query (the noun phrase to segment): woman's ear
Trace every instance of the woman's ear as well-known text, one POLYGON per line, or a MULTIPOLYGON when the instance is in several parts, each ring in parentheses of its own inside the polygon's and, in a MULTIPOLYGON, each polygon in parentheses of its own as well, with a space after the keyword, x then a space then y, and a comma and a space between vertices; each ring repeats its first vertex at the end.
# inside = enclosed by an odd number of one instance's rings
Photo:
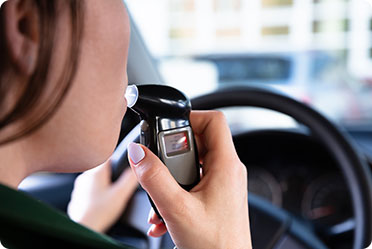
POLYGON ((33 1, 17 0, 9 0, 3 4, 1 8, 4 15, 5 43, 11 66, 15 69, 17 73, 22 74, 22 76, 31 76, 35 70, 37 60, 39 45, 39 17, 33 1))

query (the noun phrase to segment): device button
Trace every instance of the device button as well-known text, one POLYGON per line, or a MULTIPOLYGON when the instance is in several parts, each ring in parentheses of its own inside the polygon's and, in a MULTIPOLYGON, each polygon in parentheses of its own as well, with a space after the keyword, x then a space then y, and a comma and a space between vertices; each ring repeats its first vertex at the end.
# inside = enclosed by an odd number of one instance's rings
POLYGON ((149 125, 144 119, 141 123, 141 131, 145 132, 149 129, 149 125))

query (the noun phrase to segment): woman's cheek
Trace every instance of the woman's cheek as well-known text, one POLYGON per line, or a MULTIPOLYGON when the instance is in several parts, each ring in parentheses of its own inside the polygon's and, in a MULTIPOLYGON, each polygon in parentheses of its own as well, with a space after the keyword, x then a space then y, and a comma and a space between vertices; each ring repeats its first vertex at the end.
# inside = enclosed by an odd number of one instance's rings
POLYGON ((69 101, 67 113, 72 112, 76 113, 70 118, 74 121, 75 129, 71 134, 77 142, 74 146, 74 150, 81 155, 75 155, 76 159, 80 160, 83 168, 90 168, 102 163, 109 158, 114 150, 119 138, 122 120, 126 111, 126 104, 124 96, 127 85, 127 76, 126 72, 130 30, 129 23, 125 10, 119 9, 124 7, 121 1, 116 1, 121 6, 112 6, 116 2, 94 0, 95 4, 87 6, 85 34, 82 40, 82 48, 79 68, 71 92, 71 97, 69 101), (111 16, 106 14, 111 12, 111 16))

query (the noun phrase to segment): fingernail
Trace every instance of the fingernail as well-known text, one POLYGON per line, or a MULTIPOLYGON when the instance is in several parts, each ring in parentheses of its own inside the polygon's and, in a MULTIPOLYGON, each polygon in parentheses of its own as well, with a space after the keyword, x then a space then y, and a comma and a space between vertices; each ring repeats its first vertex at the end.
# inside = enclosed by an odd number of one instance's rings
POLYGON ((145 153, 141 146, 139 144, 135 143, 130 143, 128 147, 128 154, 130 158, 134 164, 137 164, 144 159, 145 155, 145 153))

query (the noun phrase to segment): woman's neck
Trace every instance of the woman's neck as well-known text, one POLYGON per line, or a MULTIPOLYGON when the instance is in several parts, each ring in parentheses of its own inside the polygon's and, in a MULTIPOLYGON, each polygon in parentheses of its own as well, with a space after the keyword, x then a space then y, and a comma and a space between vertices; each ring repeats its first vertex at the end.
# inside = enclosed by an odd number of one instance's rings
POLYGON ((22 148, 21 144, 17 143, 13 143, 8 145, 2 146, 0 148, 0 184, 2 184, 12 188, 17 189, 22 180, 29 174, 31 173, 27 171, 28 168, 25 162, 24 157, 22 152, 22 148))

